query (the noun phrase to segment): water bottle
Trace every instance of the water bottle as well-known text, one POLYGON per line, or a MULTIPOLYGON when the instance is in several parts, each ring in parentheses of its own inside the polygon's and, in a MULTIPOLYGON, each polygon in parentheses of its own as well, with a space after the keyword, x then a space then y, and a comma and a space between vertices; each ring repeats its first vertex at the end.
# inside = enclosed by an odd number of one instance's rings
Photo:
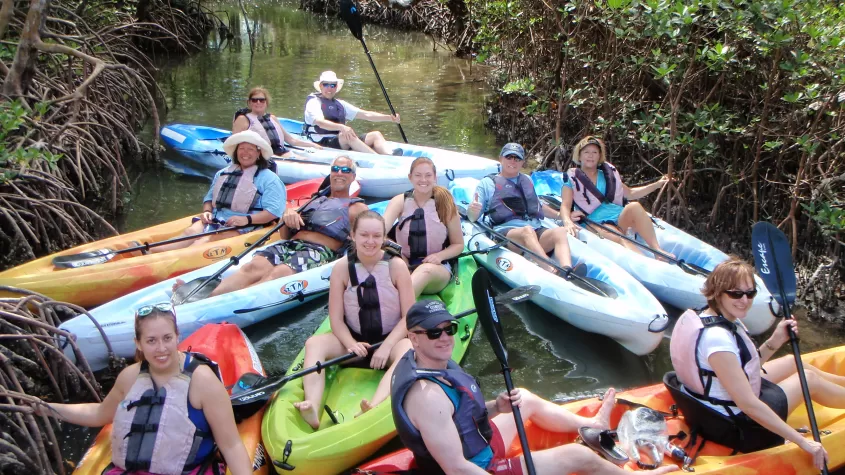
POLYGON ((668 443, 667 426, 663 415, 649 408, 640 407, 633 410, 627 411, 621 418, 617 431, 621 447, 631 459, 641 467, 655 467, 661 465, 668 443))

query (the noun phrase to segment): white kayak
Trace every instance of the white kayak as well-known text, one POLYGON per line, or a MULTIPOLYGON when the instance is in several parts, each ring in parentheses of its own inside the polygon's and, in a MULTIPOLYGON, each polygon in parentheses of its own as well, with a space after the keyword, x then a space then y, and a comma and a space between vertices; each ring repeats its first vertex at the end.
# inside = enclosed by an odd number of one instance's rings
MULTIPOLYGON (((643 253, 633 251, 608 239, 604 239, 582 228, 578 237, 598 254, 608 257, 640 282, 658 299, 680 309, 706 307, 706 301, 701 292, 706 277, 676 264, 655 259, 653 254, 647 251, 643 253)), ((684 262, 711 271, 720 263, 729 258, 725 253, 659 219, 653 217, 657 238, 662 249, 671 253, 684 262)), ((753 335, 763 333, 774 323, 778 305, 759 278, 755 276, 758 294, 747 317, 742 321, 753 335)), ((533 173, 531 177, 538 195, 549 195, 559 198, 562 185, 562 172, 545 170, 533 173)), ((547 219, 549 226, 558 226, 553 221, 547 219)), ((639 242, 646 244, 638 236, 639 242)))
MULTIPOLYGON (((664 309, 654 296, 644 287, 610 259, 595 252, 578 240, 570 237, 569 241, 573 265, 586 265, 586 277, 592 282, 598 282, 607 295, 601 295, 573 277, 567 279, 547 271, 522 256, 503 247, 475 255, 476 261, 510 286, 539 285, 542 290, 532 298, 533 302, 563 320, 580 329, 610 337, 635 354, 644 355, 653 351, 663 338, 663 330, 668 326, 669 320, 664 309)), ((488 249, 496 245, 497 241, 489 237, 478 225, 462 220, 462 227, 466 248, 471 251, 488 249)), ((457 179, 449 185, 457 205, 464 207, 470 202, 478 182, 476 178, 457 179)))
MULTIPOLYGON (((430 158, 438 169, 439 184, 446 186, 450 178, 472 177, 479 178, 499 171, 499 162, 487 158, 438 148, 392 142, 387 145, 394 150, 401 149, 403 155, 393 156, 327 149, 318 150, 314 148, 292 149, 293 158, 276 158, 277 173, 285 184, 327 176, 331 162, 339 155, 345 155, 355 160, 358 167, 357 178, 361 185, 361 195, 379 198, 390 198, 409 190, 408 174, 411 162, 419 156, 430 158)), ((198 171, 194 166, 192 174, 201 173, 212 179, 214 172, 230 164, 230 158, 223 152, 222 143, 232 133, 228 130, 198 125, 170 124, 161 128, 161 136, 166 145, 178 153, 184 158, 202 166, 205 171, 198 171)), ((286 131, 304 140, 301 135, 303 122, 281 118, 280 122, 286 131)))

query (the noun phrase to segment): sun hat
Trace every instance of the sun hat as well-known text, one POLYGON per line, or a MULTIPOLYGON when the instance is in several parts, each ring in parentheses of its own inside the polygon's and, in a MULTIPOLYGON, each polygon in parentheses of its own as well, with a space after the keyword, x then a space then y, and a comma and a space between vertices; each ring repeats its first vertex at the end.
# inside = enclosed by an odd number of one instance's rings
POLYGON ((409 309, 406 315, 406 328, 410 329, 418 326, 426 330, 429 330, 444 322, 455 320, 454 316, 449 312, 441 301, 429 300, 421 300, 414 303, 409 309))
POLYGON ((523 161, 525 157, 525 152, 523 147, 516 143, 508 143, 501 148, 500 157, 506 157, 512 155, 516 156, 523 161))
POLYGON ((572 161, 577 165, 581 165, 579 156, 582 149, 589 145, 595 145, 599 147, 600 151, 600 158, 598 164, 599 166, 606 161, 606 146, 602 140, 593 136, 587 136, 582 139, 574 146, 572 154, 572 161))
POLYGON ((323 71, 318 80, 313 83, 315 89, 319 92, 321 91, 320 84, 324 82, 331 83, 337 83, 336 92, 340 92, 344 84, 344 80, 337 77, 336 73, 332 71, 323 71))
POLYGON ((273 152, 269 143, 254 131, 246 130, 232 135, 224 142, 223 146, 225 153, 234 159, 236 150, 238 145, 245 142, 253 144, 259 148, 262 157, 268 160, 273 156, 273 152))

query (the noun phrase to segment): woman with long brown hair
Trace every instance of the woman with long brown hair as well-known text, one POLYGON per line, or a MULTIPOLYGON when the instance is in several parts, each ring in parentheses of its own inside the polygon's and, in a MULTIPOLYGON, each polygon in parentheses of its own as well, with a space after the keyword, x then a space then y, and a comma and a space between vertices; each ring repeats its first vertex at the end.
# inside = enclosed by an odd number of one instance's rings
POLYGON ((429 158, 419 157, 412 162, 408 177, 413 186, 412 190, 391 199, 384 213, 385 221, 389 226, 396 222, 393 232, 397 242, 402 248, 402 254, 412 271, 411 277, 416 297, 425 293, 433 294, 440 291, 447 286, 452 276, 451 262, 461 253, 464 247, 460 221, 455 203, 449 191, 437 184, 437 173, 435 165, 429 158))

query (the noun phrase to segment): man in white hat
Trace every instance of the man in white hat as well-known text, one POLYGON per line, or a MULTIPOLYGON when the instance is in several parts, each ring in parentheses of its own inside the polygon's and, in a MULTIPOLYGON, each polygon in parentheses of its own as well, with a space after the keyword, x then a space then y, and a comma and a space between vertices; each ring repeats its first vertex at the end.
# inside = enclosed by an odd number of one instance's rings
POLYGON ((400 120, 399 114, 391 115, 359 109, 345 101, 335 98, 345 83, 332 71, 324 71, 314 85, 318 92, 310 94, 306 100, 304 118, 306 125, 306 135, 313 141, 324 147, 388 155, 401 155, 403 150, 390 148, 381 132, 374 131, 359 135, 345 123, 354 119, 359 118, 373 122, 384 122, 391 121, 398 124, 400 120))
POLYGON ((231 135, 223 144, 223 148, 232 160, 232 164, 216 173, 210 188, 203 201, 203 210, 199 217, 194 218, 192 225, 183 231, 182 236, 192 235, 214 230, 222 226, 238 226, 238 229, 205 236, 192 240, 151 248, 151 252, 162 252, 223 239, 254 230, 256 226, 265 224, 282 217, 286 207, 286 190, 281 180, 273 171, 268 169, 273 152, 270 144, 255 132, 248 130, 231 135))

